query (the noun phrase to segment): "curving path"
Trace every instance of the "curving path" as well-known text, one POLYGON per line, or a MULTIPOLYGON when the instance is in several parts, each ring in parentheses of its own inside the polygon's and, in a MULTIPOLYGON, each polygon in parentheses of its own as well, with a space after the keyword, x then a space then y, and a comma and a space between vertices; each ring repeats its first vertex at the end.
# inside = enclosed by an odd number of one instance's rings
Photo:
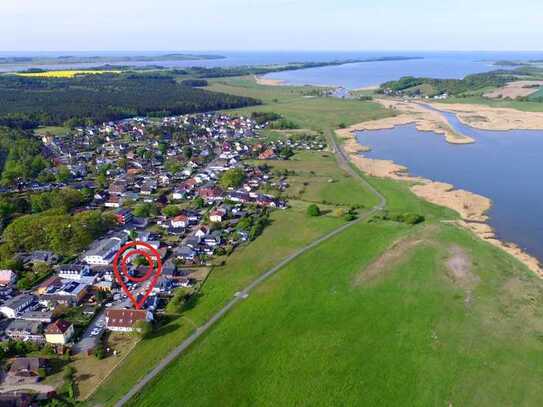
POLYGON ((169 354, 152 370, 136 383, 115 405, 117 407, 123 406, 133 397, 139 392, 169 364, 178 357, 227 313, 232 308, 238 303, 247 298, 250 292, 259 285, 286 265, 298 257, 331 238, 341 233, 352 226, 365 220, 377 212, 385 208, 386 204, 386 198, 372 186, 358 173, 352 168, 346 154, 338 144, 333 134, 329 139, 340 166, 353 176, 359 178, 360 182, 373 194, 379 198, 379 203, 372 209, 355 220, 339 227, 298 250, 284 259, 272 268, 262 274, 242 290, 236 293, 234 297, 216 313, 203 325, 198 328, 169 354))

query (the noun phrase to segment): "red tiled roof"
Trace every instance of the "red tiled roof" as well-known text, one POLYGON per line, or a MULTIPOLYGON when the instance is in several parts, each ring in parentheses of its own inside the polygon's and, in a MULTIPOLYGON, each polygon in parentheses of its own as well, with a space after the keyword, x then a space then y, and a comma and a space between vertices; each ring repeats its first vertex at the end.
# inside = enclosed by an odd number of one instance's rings
POLYGON ((48 325, 48 326, 45 333, 48 334, 63 334, 68 330, 71 325, 68 321, 62 320, 61 321, 60 319, 56 321, 48 325))
POLYGON ((106 311, 106 315, 107 323, 108 327, 118 327, 129 328, 133 326, 136 321, 142 320, 146 320, 146 311, 142 310, 126 309, 109 309, 106 311))

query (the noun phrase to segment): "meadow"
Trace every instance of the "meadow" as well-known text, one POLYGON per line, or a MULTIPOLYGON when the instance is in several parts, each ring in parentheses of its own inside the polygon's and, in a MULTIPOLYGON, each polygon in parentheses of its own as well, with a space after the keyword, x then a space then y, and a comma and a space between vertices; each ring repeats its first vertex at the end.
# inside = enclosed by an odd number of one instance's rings
POLYGON ((128 405, 135 406, 159 406, 173 400, 180 405, 202 406, 277 405, 365 405, 398 406, 457 405, 464 406, 541 405, 543 396, 539 389, 539 378, 543 372, 543 319, 541 313, 543 287, 540 280, 509 256, 478 240, 465 231, 438 222, 412 228, 384 221, 355 226, 288 265, 235 309, 198 343, 166 370, 128 405))
MULTIPOLYGON (((259 287, 130 402, 132 406, 184 405, 391 405, 478 405, 539 405, 543 400, 538 389, 543 363, 542 283, 514 258, 481 241, 468 232, 442 222, 458 218, 455 212, 424 202, 412 194, 405 183, 373 178, 366 179, 387 197, 387 210, 415 212, 426 216, 426 222, 415 227, 376 219, 355 225, 290 263, 259 287)), ((228 258, 225 266, 213 270, 195 307, 179 316, 150 339, 144 340, 96 393, 91 402, 109 406, 194 328, 226 302, 237 289, 305 243, 341 224, 341 220, 330 215, 310 219, 304 214, 308 201, 329 199, 372 206, 374 200, 355 178, 329 183, 341 171, 332 158, 319 153, 302 153, 293 160, 268 163, 276 168, 293 169, 302 183, 310 183, 288 211, 274 212, 272 224, 258 240, 228 258)), ((341 122, 347 125, 393 114, 375 103, 308 97, 306 88, 258 86, 250 77, 213 81, 208 89, 263 99, 265 105, 233 111, 244 115, 254 111, 275 111, 302 127, 322 132, 329 138, 341 122)), ((293 177, 288 177, 294 186, 301 184, 293 177)))

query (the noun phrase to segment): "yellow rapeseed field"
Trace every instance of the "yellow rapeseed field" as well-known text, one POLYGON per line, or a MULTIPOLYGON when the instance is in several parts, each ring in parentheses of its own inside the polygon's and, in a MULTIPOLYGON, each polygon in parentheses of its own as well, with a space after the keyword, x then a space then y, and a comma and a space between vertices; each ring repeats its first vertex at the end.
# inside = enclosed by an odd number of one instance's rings
POLYGON ((56 70, 54 71, 36 72, 16 73, 20 76, 31 77, 59 78, 72 78, 77 75, 95 74, 112 73, 119 73, 122 71, 114 70, 106 70, 108 71, 100 70, 56 70))

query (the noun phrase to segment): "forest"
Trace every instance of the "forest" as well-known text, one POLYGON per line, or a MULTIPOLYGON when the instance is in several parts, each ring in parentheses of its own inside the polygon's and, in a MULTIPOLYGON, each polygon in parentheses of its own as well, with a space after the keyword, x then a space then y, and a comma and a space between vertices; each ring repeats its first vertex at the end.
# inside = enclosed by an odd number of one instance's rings
POLYGON ((42 145, 40 141, 34 137, 30 132, 12 128, 0 127, 0 184, 5 185, 10 184, 17 179, 27 180, 34 179, 50 166, 50 161, 43 156, 42 152, 42 145))
POLYGON ((509 70, 497 70, 491 72, 469 75, 462 79, 440 79, 417 77, 408 76, 400 78, 399 80, 386 82, 381 85, 378 92, 383 93, 387 90, 395 92, 401 92, 409 95, 420 94, 431 96, 447 93, 451 95, 459 96, 465 93, 489 87, 500 87, 511 81, 519 80, 519 75, 513 75, 509 70), (423 89, 422 85, 426 85, 423 89))
POLYGON ((70 78, 33 78, 14 75, 0 75, 0 125, 11 127, 33 128, 39 125, 64 125, 75 126, 85 124, 103 122, 136 116, 165 116, 249 106, 262 103, 255 99, 212 92, 179 84, 170 76, 162 75, 126 73, 120 75, 109 74, 92 75, 70 78))

